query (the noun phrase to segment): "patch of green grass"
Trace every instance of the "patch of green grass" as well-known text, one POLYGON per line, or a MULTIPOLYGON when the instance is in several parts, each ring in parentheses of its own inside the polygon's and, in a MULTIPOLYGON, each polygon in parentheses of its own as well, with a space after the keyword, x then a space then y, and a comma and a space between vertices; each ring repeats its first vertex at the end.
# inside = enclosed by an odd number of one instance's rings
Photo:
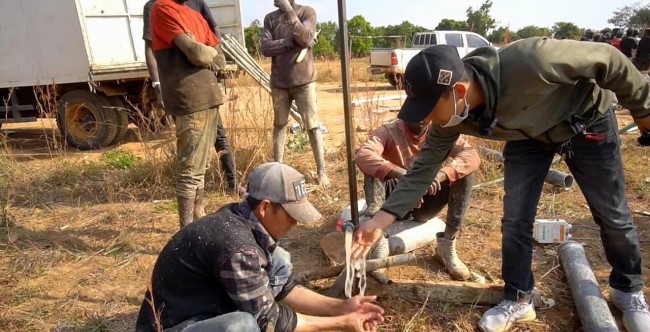
POLYGON ((94 315, 83 314, 78 312, 72 315, 70 319, 73 323, 58 327, 54 331, 77 332, 110 332, 111 330, 110 326, 107 323, 105 318, 94 315))
POLYGON ((36 297, 42 296, 42 291, 40 288, 36 288, 28 286, 24 286, 26 287, 21 287, 15 290, 13 296, 12 300, 9 302, 13 305, 17 305, 31 300, 36 297))
POLYGON ((177 201, 173 200, 175 201, 162 202, 154 206, 154 210, 157 212, 163 213, 174 212, 178 212, 178 206, 177 201))
POLYGON ((302 132, 297 133, 291 136, 287 139, 287 147, 290 151, 297 152, 302 152, 306 151, 309 147, 309 141, 306 133, 302 132))
POLYGON ((108 151, 102 154, 101 161, 105 163, 109 168, 114 169, 126 170, 131 168, 139 162, 142 159, 131 152, 126 150, 120 149, 116 149, 114 150, 108 151))
POLYGON ((175 165, 173 162, 164 160, 163 161, 149 160, 136 163, 134 166, 127 169, 120 174, 120 187, 127 188, 153 187, 158 186, 172 186, 176 176, 175 165))
POLYGON ((77 186, 83 179, 100 177, 103 170, 101 165, 90 161, 76 162, 62 160, 53 170, 52 172, 46 174, 44 181, 53 186, 77 186))

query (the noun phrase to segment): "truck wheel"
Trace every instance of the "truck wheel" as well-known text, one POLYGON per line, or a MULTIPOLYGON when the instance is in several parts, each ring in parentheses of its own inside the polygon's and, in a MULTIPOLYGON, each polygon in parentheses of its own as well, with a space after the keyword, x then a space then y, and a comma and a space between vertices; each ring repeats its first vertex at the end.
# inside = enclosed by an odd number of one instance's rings
POLYGON ((74 90, 66 93, 60 98, 57 116, 57 123, 62 136, 65 138, 68 143, 82 150, 97 149, 109 145, 114 139, 116 135, 118 125, 116 112, 111 109, 112 105, 107 98, 93 93, 86 90, 74 90))
POLYGON ((115 96, 109 97, 109 101, 114 108, 112 110, 116 113, 117 123, 117 128, 115 137, 111 143, 112 144, 119 144, 126 136, 128 132, 129 118, 128 110, 126 106, 120 97, 115 96))
POLYGON ((387 78, 390 85, 399 89, 402 89, 403 81, 403 77, 402 75, 392 74, 387 74, 386 77, 387 78))

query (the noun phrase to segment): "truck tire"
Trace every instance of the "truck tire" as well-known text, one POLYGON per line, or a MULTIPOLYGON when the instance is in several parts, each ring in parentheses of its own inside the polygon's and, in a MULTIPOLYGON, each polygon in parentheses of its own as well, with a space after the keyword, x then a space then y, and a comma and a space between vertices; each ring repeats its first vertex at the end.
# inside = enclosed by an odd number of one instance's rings
POLYGON ((402 89, 403 81, 403 76, 398 74, 386 74, 386 78, 387 78, 390 85, 399 89, 402 89))
POLYGON ((73 90, 66 93, 60 98, 57 116, 57 123, 62 136, 65 138, 66 142, 82 150, 97 149, 111 144, 116 136, 118 125, 116 112, 111 109, 112 105, 106 97, 98 95, 86 90, 73 90))
POLYGON ((111 144, 119 144, 126 136, 128 132, 129 118, 128 110, 125 105, 121 98, 117 96, 109 97, 108 99, 113 107, 112 110, 116 113, 117 125, 116 135, 111 144))

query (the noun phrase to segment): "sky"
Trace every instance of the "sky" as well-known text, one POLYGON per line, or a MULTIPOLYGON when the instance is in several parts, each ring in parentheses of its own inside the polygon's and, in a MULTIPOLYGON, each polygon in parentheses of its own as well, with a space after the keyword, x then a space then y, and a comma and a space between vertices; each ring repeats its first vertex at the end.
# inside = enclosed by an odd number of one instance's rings
MULTIPOLYGON (((609 26, 607 20, 612 17, 615 10, 621 7, 631 4, 637 0, 528 0, 492 0, 491 16, 497 20, 497 26, 510 26, 510 30, 517 30, 525 26, 532 25, 544 27, 551 27, 557 21, 571 22, 582 28, 602 29, 609 26)), ((362 15, 374 26, 396 25, 406 20, 429 29, 435 28, 442 18, 465 20, 467 7, 479 8, 484 0, 455 0, 447 1, 425 0, 348 0, 347 5, 347 14, 348 18, 358 15, 362 15)), ((276 9, 273 5, 273 0, 241 0, 243 21, 244 27, 249 26, 252 21, 257 19, 262 22, 266 13, 276 9)), ((296 0, 298 4, 309 5, 316 10, 319 21, 337 21, 338 15, 337 0, 296 0)))

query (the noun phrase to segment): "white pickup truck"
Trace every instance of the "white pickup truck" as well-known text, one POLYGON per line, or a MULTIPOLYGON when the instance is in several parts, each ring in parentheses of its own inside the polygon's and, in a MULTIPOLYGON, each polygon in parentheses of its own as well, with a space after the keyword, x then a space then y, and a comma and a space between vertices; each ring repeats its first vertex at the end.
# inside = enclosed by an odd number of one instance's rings
MULTIPOLYGON (((155 95, 147 81, 149 77, 145 62, 143 34, 143 8, 147 0, 3 0, 0 12, 0 102, 0 127, 3 123, 36 121, 40 117, 56 117, 58 127, 68 143, 81 149, 94 149, 117 143, 124 138, 130 121, 138 124, 141 117, 153 117, 151 102, 155 100, 155 95)), ((240 5, 240 0, 205 0, 218 24, 221 32, 232 34, 243 46, 243 32, 240 5)))
POLYGON ((433 45, 451 45, 456 47, 461 58, 475 49, 490 44, 485 38, 478 34, 466 31, 432 31, 414 34, 412 48, 402 48, 398 49, 382 48, 373 48, 370 57, 370 67, 366 70, 373 75, 384 75, 392 86, 401 86, 402 76, 409 61, 418 53, 423 49, 433 45))

